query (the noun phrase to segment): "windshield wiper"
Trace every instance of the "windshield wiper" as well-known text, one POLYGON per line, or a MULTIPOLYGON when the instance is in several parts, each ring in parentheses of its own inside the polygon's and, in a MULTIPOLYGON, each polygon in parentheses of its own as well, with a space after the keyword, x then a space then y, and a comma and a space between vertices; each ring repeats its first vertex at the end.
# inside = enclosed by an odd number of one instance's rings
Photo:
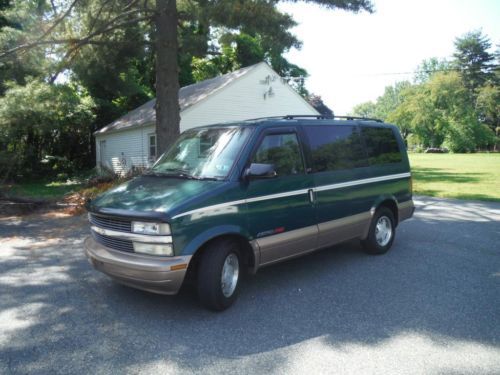
POLYGON ((147 176, 162 177, 175 177, 194 180, 206 180, 217 181, 221 178, 206 176, 194 176, 188 173, 186 173, 186 170, 180 169, 175 169, 171 168, 173 169, 167 169, 168 172, 160 172, 151 170, 144 173, 142 174, 147 176), (170 172, 174 173, 168 173, 170 172))
POLYGON ((159 171, 151 170, 143 174, 150 176, 161 177, 175 177, 189 179, 198 179, 187 172, 189 171, 185 169, 175 168, 169 168, 164 171, 159 171))

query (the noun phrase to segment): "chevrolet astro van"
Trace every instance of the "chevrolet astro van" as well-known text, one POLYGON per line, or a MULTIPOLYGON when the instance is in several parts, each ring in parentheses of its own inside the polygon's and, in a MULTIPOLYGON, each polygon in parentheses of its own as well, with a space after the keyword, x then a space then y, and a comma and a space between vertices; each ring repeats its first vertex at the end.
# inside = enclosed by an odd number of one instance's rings
POLYGON ((92 265, 118 282, 136 288, 162 294, 176 294, 185 280, 194 281, 202 305, 214 310, 225 310, 236 300, 242 274, 246 271, 254 273, 260 268, 348 240, 359 239, 369 254, 383 254, 389 250, 394 240, 397 225, 412 216, 414 210, 410 169, 405 145, 397 128, 377 120, 350 117, 287 116, 205 126, 183 132, 167 152, 144 174, 104 193, 87 204, 92 235, 85 242, 85 252, 92 265))

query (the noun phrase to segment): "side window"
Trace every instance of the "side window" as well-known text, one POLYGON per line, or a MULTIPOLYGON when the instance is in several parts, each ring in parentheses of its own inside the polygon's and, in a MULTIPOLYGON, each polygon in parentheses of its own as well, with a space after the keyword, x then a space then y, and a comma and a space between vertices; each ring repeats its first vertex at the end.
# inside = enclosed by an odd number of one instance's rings
POLYGON ((106 140, 101 140, 99 143, 100 161, 100 165, 103 166, 105 165, 106 159, 106 140))
POLYGON ((278 177, 289 175, 301 174, 304 173, 304 165, 297 136, 295 133, 289 133, 287 134, 274 134, 265 136, 260 145, 252 161, 254 163, 269 164, 273 164, 278 177))
POLYGON ((149 134, 148 136, 149 156, 149 160, 151 161, 155 161, 157 157, 157 151, 156 134, 149 134))
POLYGON ((342 125, 336 126, 304 126, 307 135, 310 143, 313 162, 315 172, 332 171, 345 169, 349 169, 367 166, 366 154, 364 152, 359 132, 355 126, 342 125))
POLYGON ((362 132, 370 165, 378 165, 392 163, 398 163, 402 161, 402 156, 394 133, 391 128, 362 127, 362 132))

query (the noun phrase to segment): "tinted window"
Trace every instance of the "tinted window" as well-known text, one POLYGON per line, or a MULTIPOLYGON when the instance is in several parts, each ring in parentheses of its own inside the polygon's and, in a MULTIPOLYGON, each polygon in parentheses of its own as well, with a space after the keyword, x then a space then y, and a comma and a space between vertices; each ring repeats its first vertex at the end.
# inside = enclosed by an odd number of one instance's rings
POLYGON ((274 134, 265 136, 260 145, 256 153, 252 162, 264 164, 273 164, 278 176, 292 175, 295 174, 304 173, 304 166, 296 133, 290 133, 288 134, 274 134))
POLYGON ((370 165, 375 165, 393 163, 398 163, 402 161, 402 157, 394 132, 389 128, 362 127, 362 132, 370 165))
POLYGON ((355 126, 341 125, 339 126, 306 126, 304 127, 310 143, 313 162, 315 171, 319 172, 362 167, 367 165, 366 157, 364 152, 359 133, 355 126))

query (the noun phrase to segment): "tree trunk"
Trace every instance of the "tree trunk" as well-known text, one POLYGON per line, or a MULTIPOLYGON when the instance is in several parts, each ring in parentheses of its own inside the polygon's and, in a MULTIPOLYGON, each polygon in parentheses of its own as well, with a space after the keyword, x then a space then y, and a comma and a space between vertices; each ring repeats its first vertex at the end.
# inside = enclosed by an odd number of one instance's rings
POLYGON ((177 54, 178 50, 177 31, 177 19, 176 0, 156 0, 156 16, 155 20, 156 30, 156 130, 158 155, 164 152, 179 134, 179 124, 180 120, 179 111, 179 102, 178 95, 179 91, 177 54))

